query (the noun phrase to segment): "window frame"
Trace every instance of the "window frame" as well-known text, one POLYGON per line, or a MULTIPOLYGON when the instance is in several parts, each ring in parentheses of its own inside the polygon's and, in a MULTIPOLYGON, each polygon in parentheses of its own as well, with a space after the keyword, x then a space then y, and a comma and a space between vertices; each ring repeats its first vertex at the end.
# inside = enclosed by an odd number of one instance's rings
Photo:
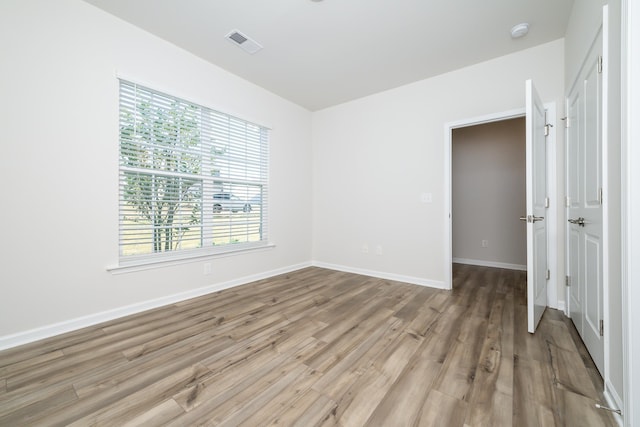
MULTIPOLYGON (((269 241, 268 228, 269 168, 270 128, 241 118, 173 94, 138 83, 127 78, 118 77, 118 100, 119 104, 118 123, 118 179, 119 183, 118 196, 118 266, 106 270, 126 269, 131 267, 182 262, 205 257, 236 255, 240 253, 274 247, 269 241), (124 254, 126 243, 123 238, 125 233, 123 208, 127 203, 123 182, 127 173, 137 173, 151 176, 167 174, 163 169, 143 168, 131 168, 124 164, 123 143, 123 86, 135 92, 139 90, 190 105, 198 110, 202 121, 204 116, 222 117, 241 125, 258 131, 258 161, 245 161, 245 178, 234 177, 232 171, 226 176, 212 171, 215 160, 202 160, 208 156, 200 154, 200 176, 192 175, 200 180, 201 189, 198 201, 202 218, 200 222, 193 226, 198 232, 201 247, 183 248, 178 247, 167 250, 155 251, 153 242, 150 252, 141 254, 124 254), (213 243, 213 218, 221 211, 213 212, 214 194, 227 192, 237 197, 229 188, 246 187, 246 194, 249 194, 249 187, 259 189, 255 197, 259 197, 259 214, 253 218, 253 225, 258 227, 259 240, 249 242, 249 231, 245 235, 247 241, 233 242, 231 237, 229 242, 217 245, 213 243), (249 173, 258 174, 259 178, 249 178, 249 173), (247 168, 247 164, 253 165, 255 169, 247 168)), ((203 152, 213 144, 214 139, 211 135, 205 136, 200 135, 197 150, 203 152), (212 138, 209 142, 203 142, 207 138, 212 138)), ((213 119, 207 119, 206 123, 200 122, 197 130, 202 131, 205 126, 211 127, 213 119)), ((229 136, 225 142, 230 148, 239 142, 229 136)), ((231 219, 228 226, 229 235, 235 236, 231 219)), ((138 115, 137 97, 132 112, 138 115)), ((148 224, 151 230, 158 229, 158 225, 148 224)), ((243 163, 237 163, 241 169, 228 169, 235 171, 242 169, 243 163)), ((244 144, 248 145, 249 138, 245 136, 244 144)), ((233 215, 230 207, 227 214, 233 215)), ((231 135, 230 124, 228 133, 231 135)), ((255 137, 252 143, 256 143, 255 137)))

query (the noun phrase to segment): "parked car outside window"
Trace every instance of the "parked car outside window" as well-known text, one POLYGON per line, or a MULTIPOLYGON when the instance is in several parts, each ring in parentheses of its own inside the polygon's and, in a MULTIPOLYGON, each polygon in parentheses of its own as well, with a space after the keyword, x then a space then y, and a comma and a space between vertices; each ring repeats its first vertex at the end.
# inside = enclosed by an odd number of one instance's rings
POLYGON ((234 213, 239 211, 248 212, 252 211, 251 204, 243 200, 231 193, 217 193, 213 195, 214 202, 213 209, 213 213, 220 213, 223 211, 229 211, 234 213))

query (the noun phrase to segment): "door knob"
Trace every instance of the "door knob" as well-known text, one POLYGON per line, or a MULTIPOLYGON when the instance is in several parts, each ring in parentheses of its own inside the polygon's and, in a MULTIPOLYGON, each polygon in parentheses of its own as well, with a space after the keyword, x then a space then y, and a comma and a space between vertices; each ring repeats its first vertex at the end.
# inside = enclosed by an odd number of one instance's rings
POLYGON ((568 219, 568 222, 579 225, 579 226, 584 227, 585 225, 585 218, 581 217, 580 217, 576 219, 568 219))
POLYGON ((529 215, 518 218, 522 221, 530 223, 533 223, 544 220, 544 217, 539 217, 532 215, 529 215))

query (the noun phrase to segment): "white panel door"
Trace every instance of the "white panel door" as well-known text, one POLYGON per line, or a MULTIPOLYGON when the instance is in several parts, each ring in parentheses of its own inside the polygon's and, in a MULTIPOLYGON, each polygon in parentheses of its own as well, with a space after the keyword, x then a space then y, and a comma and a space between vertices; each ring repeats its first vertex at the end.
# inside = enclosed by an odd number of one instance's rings
POLYGON ((569 121, 567 151, 567 217, 569 222, 567 230, 567 241, 569 286, 569 312, 574 323, 598 369, 603 373, 604 361, 604 341, 602 335, 603 305, 603 237, 602 212, 602 84, 601 64, 602 37, 601 33, 590 50, 578 80, 570 93, 568 113, 569 121))
POLYGON ((547 206, 547 188, 546 177, 547 173, 546 162, 547 158, 545 128, 546 124, 545 111, 544 107, 531 80, 526 80, 526 171, 527 239, 527 293, 528 315, 528 332, 534 333, 547 305, 547 232, 545 219, 547 206))
MULTIPOLYGON (((576 89, 569 95, 567 106, 567 118, 569 127, 567 132, 566 153, 567 161, 566 178, 567 218, 579 218, 578 214, 583 203, 580 178, 583 174, 582 168, 585 163, 579 160, 583 157, 583 145, 580 141, 584 138, 581 131, 583 118, 583 89, 582 85, 576 85, 576 89)), ((579 284, 583 282, 581 275, 580 260, 584 257, 581 253, 583 239, 581 235, 581 227, 567 226, 567 261, 569 313, 578 331, 582 331, 582 322, 584 317, 583 308, 583 289, 579 284)))

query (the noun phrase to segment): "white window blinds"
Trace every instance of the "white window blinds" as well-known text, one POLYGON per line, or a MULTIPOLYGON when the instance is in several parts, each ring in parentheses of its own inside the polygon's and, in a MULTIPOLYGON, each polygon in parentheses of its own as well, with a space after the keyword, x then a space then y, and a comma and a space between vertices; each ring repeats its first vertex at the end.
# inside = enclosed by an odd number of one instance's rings
POLYGON ((120 169, 119 242, 121 260, 162 256, 161 253, 218 252, 267 243, 267 203, 268 129, 241 119, 120 79, 120 169))

